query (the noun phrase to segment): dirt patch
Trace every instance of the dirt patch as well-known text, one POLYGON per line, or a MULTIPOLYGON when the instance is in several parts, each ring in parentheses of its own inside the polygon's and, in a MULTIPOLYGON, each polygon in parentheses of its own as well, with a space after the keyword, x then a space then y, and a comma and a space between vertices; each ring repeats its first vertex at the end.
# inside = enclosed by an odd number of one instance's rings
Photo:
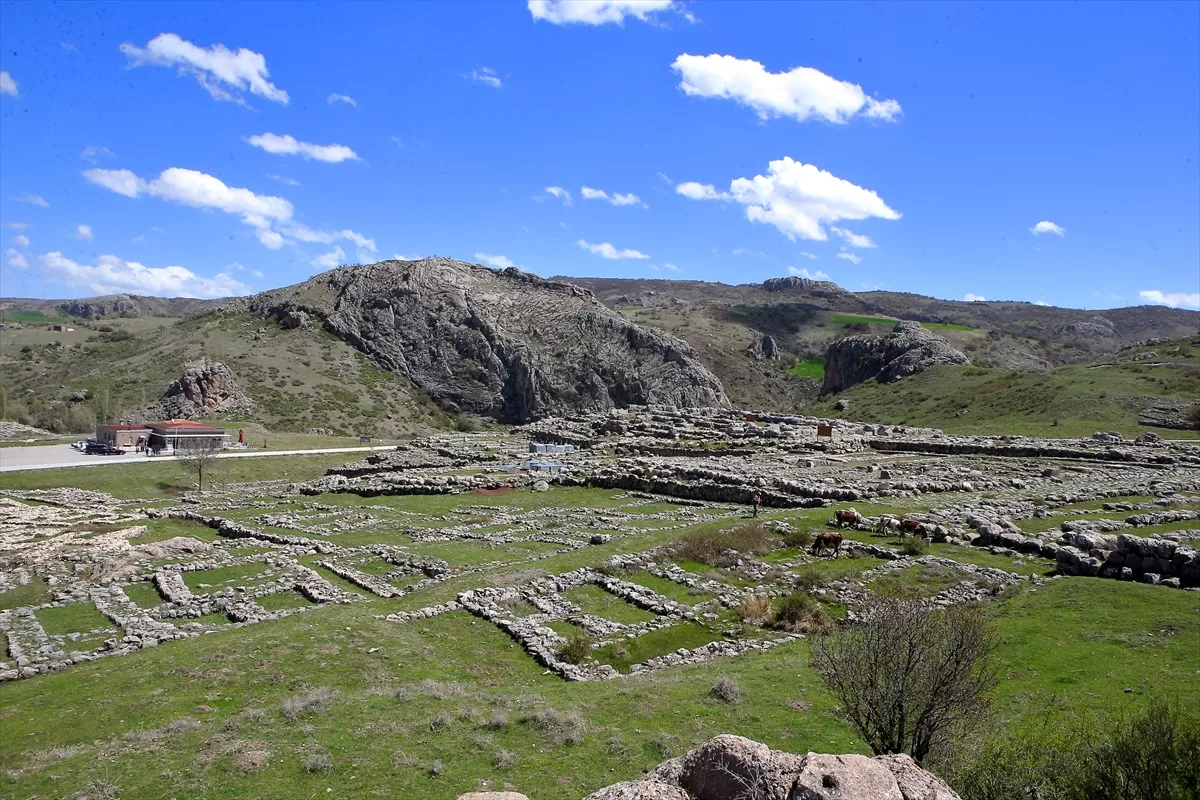
POLYGON ((259 750, 252 750, 237 754, 233 759, 231 763, 231 769, 237 773, 246 774, 259 771, 267 766, 269 755, 269 751, 259 750))
POLYGON ((472 490, 472 494, 491 496, 508 494, 513 491, 513 488, 509 486, 502 486, 504 487, 488 488, 477 488, 472 490))

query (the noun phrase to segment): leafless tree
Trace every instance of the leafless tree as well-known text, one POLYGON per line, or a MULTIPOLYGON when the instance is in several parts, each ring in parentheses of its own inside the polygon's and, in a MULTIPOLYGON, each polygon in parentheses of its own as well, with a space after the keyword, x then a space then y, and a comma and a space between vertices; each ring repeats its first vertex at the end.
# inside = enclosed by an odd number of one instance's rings
POLYGON ((831 692, 840 700, 843 711, 876 754, 907 753, 920 763, 932 749, 979 720, 988 707, 990 693, 998 681, 990 659, 995 639, 980 606, 962 605, 940 610, 922 600, 878 598, 867 607, 860 620, 814 640, 810 661, 831 692))
POLYGON ((195 476, 199 493, 204 491, 204 475, 211 475, 218 462, 218 458, 223 449, 219 441, 211 440, 196 444, 190 447, 176 449, 175 457, 189 476, 195 476))

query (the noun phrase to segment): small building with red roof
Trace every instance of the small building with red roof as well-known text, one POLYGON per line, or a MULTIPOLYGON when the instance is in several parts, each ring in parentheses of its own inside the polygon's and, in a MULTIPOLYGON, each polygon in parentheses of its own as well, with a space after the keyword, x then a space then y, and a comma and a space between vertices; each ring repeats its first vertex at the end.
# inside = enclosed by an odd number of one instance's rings
POLYGON ((147 445, 151 432, 148 425, 106 424, 97 426, 95 440, 123 449, 142 447, 147 445))
POLYGON ((228 432, 221 428, 189 420, 173 419, 167 421, 151 423, 146 426, 150 429, 149 444, 151 450, 182 450, 215 447, 219 448, 224 447, 225 439, 229 436, 228 432))

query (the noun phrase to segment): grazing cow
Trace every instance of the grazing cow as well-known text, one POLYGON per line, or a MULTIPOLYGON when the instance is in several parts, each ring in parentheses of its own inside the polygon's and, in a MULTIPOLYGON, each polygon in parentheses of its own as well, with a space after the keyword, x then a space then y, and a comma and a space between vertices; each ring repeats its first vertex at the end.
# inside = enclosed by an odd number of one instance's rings
POLYGON ((811 550, 812 556, 819 556, 828 548, 833 548, 833 557, 836 559, 840 552, 840 547, 843 540, 842 534, 835 532, 821 532, 816 535, 811 550))
POLYGON ((848 525, 851 527, 864 523, 864 518, 855 508, 848 508, 846 509, 839 509, 835 511, 835 518, 838 529, 848 525))
POLYGON ((895 517, 889 516, 883 516, 878 520, 876 531, 881 534, 887 534, 893 532, 899 532, 901 528, 900 520, 895 517))
POLYGON ((907 534, 916 535, 921 534, 923 527, 923 523, 915 519, 906 517, 900 521, 900 534, 902 539, 907 534))

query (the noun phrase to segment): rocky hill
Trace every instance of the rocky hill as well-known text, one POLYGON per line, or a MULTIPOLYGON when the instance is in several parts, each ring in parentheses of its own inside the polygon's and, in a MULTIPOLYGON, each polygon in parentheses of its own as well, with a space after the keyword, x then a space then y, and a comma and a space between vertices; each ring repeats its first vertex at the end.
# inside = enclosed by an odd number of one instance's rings
POLYGON ((551 414, 601 410, 635 404, 664 404, 685 407, 729 404, 720 381, 700 363, 687 344, 666 333, 641 327, 602 304, 587 290, 563 282, 546 280, 510 267, 502 271, 451 259, 433 258, 416 261, 393 261, 334 270, 301 284, 229 303, 224 309, 274 317, 286 327, 320 326, 369 355, 382 367, 411 381, 451 413, 471 412, 515 423, 551 414))
POLYGON ((827 350, 822 394, 834 393, 871 379, 884 383, 892 382, 937 365, 970 363, 966 356, 951 347, 945 338, 926 330, 918 322, 900 321, 888 336, 867 335, 846 337, 833 343, 827 350))

